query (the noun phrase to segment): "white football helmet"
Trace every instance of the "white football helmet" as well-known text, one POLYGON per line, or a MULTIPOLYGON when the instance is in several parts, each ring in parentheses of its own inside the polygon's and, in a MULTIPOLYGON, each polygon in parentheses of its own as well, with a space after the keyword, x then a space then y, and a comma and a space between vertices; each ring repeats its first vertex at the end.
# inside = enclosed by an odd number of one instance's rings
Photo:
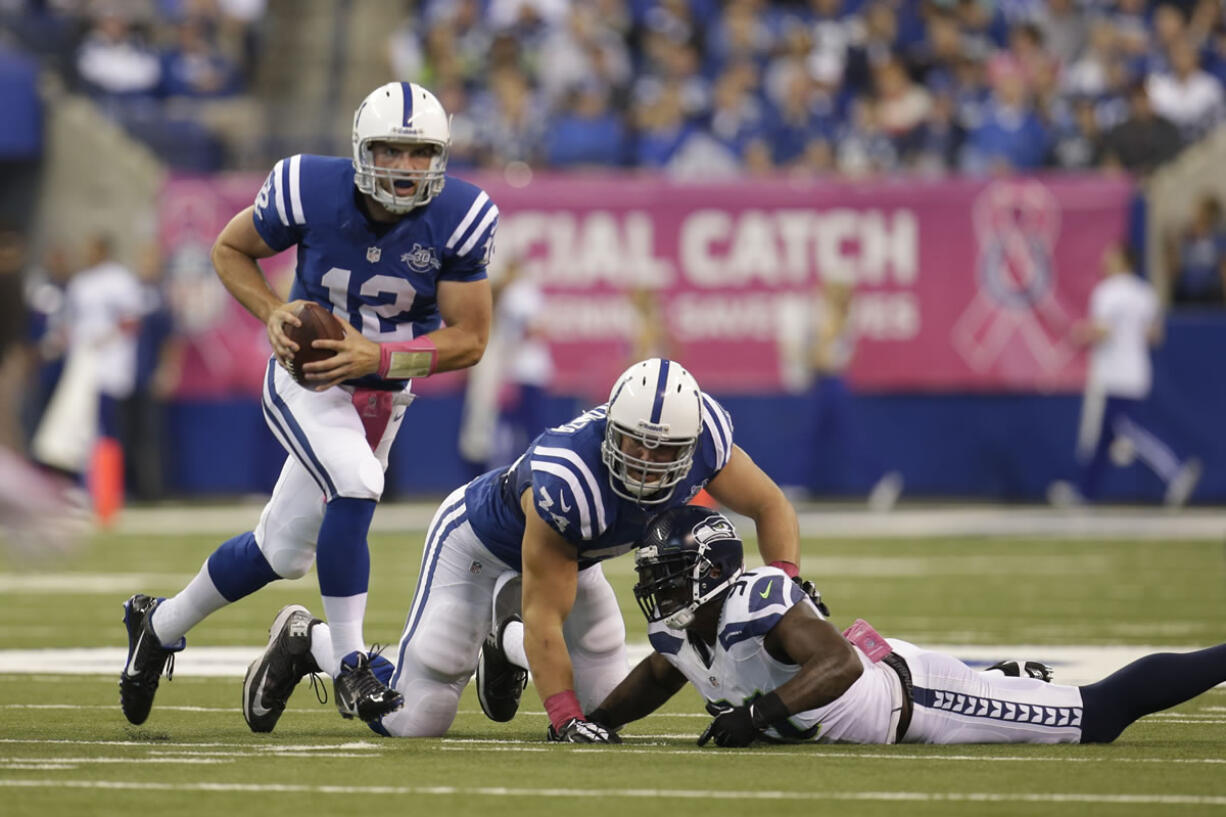
POLYGON ((618 495, 644 505, 663 503, 671 497, 673 490, 690 472, 697 441, 702 429, 701 393, 694 377, 681 365, 665 359, 652 358, 633 365, 617 379, 610 394, 605 435, 602 445, 602 460, 608 468, 611 487, 618 495))
POLYGON ((352 139, 355 186, 393 213, 402 214, 427 203, 443 190, 450 143, 450 119, 436 97, 417 83, 392 82, 379 87, 368 95, 355 112, 352 139), (426 170, 404 170, 375 167, 371 147, 372 142, 392 142, 407 145, 427 144, 436 146, 437 151, 426 170), (417 183, 410 196, 396 195, 394 182, 408 180, 417 183))

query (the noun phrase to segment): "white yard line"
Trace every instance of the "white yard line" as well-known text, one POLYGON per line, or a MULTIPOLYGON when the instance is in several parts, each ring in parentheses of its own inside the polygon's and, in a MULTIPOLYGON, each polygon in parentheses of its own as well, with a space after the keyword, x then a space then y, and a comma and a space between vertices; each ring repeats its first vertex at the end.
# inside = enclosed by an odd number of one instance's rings
POLYGON ((1067 803, 1129 805, 1205 805, 1226 806, 1226 796, 1214 796, 1148 793, 1132 794, 1056 793, 875 791, 838 792, 758 791, 734 790, 543 788, 521 787, 401 786, 358 786, 182 782, 82 781, 20 779, 0 781, 0 786, 16 788, 68 788, 108 790, 232 792, 253 793, 301 793, 308 794, 421 796, 573 798, 589 803, 594 798, 769 801, 858 801, 1067 803))
MULTIPOLYGON (((1045 646, 1031 644, 999 645, 924 645, 934 650, 951 654, 975 667, 985 667, 1003 658, 1020 657, 1042 660, 1055 667, 1057 682, 1076 684, 1094 682, 1136 659, 1153 652, 1193 651, 1199 646, 1123 646, 1077 645, 1045 646)), ((0 650, 0 675, 23 675, 29 673, 47 675, 116 675, 126 660, 126 647, 103 648, 65 648, 38 650, 0 650)), ((203 678, 242 677, 251 661, 261 654, 262 646, 253 645, 248 647, 191 647, 176 656, 175 680, 194 681, 203 678)), ((629 660, 632 666, 648 654, 647 642, 633 642, 628 645, 629 660)))

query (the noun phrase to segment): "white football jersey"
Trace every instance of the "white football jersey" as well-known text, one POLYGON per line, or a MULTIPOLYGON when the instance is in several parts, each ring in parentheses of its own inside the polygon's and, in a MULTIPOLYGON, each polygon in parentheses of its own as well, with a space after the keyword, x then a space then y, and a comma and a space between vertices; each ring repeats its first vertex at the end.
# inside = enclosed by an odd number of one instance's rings
MULTIPOLYGON (((725 601, 717 632, 717 642, 708 653, 684 632, 667 628, 661 621, 650 624, 648 633, 653 648, 684 674, 708 702, 741 706, 787 682, 800 670, 798 665, 783 663, 772 657, 764 647, 765 636, 794 604, 813 604, 784 571, 766 566, 743 573, 725 601)), ((865 670, 844 694, 828 705, 792 715, 786 727, 773 728, 766 734, 780 740, 810 740, 821 742, 888 743, 894 739, 890 732, 891 711, 900 695, 897 677, 887 666, 870 662, 859 649, 854 648, 865 670)))

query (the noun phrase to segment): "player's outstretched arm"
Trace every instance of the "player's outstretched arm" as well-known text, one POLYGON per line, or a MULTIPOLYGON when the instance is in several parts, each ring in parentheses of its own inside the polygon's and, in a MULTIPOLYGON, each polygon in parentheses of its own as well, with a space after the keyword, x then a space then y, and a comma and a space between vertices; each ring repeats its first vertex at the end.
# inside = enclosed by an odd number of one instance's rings
POLYGON ((633 669, 589 716, 592 721, 608 728, 616 728, 647 716, 658 709, 686 684, 686 677, 658 652, 652 652, 633 669))
POLYGON ((717 501, 734 511, 752 519, 756 527, 759 549, 764 563, 787 562, 798 569, 799 564, 799 525, 794 508, 778 486, 739 446, 735 444, 728 463, 708 485, 707 490, 717 501))

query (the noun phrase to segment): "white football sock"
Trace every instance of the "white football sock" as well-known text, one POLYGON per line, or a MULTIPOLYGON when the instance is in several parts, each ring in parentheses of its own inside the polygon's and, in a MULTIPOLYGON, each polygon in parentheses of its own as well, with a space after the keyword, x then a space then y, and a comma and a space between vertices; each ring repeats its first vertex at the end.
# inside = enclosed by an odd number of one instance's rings
POLYGON ((367 598, 367 592, 351 596, 339 597, 322 596, 326 621, 330 630, 335 665, 339 667, 342 658, 354 651, 367 652, 363 636, 363 622, 367 598))
POLYGON ((334 678, 339 672, 339 663, 333 652, 330 628, 326 622, 321 622, 311 627, 310 632, 310 652, 316 663, 328 676, 334 678))
POLYGON ((503 633, 501 645, 504 653, 509 661, 521 669, 528 670, 529 665, 524 646, 524 624, 519 621, 511 621, 507 625, 503 633))
POLYGON ((153 629, 163 646, 175 643, 193 627, 212 613, 230 603, 219 591, 209 575, 207 559, 199 572, 178 594, 160 603, 153 612, 151 622, 153 629))

